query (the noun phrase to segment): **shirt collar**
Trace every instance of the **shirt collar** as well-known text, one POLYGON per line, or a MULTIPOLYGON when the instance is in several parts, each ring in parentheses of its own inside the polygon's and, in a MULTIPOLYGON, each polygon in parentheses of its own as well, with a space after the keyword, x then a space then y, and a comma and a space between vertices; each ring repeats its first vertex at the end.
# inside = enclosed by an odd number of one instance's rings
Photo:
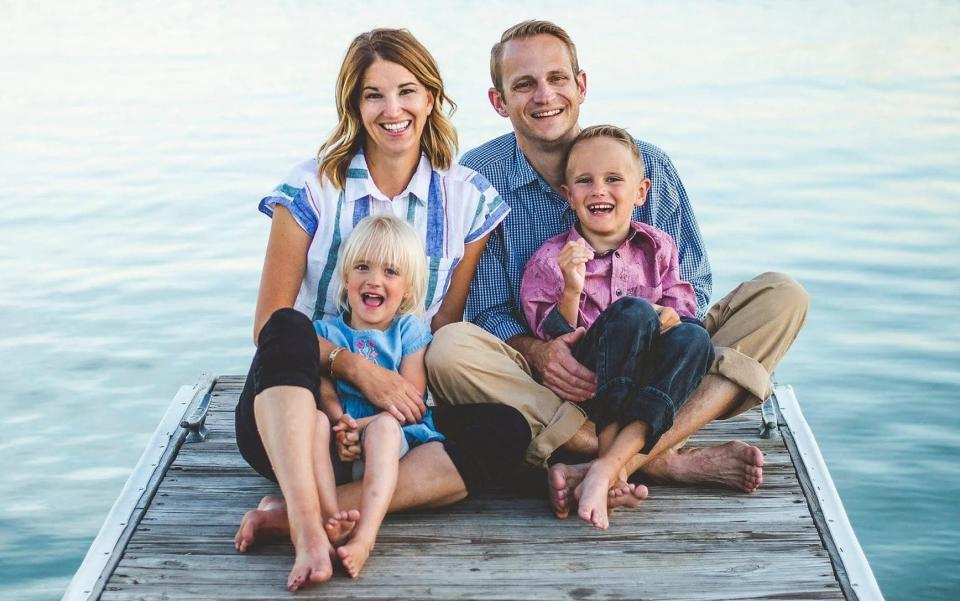
MULTIPOLYGON (((616 250, 622 249, 633 241, 639 235, 648 241, 651 237, 639 222, 631 221, 631 227, 625 239, 616 250)), ((586 240, 579 231, 579 221, 569 230, 566 242, 582 240, 588 249, 594 252, 596 256, 605 256, 613 251, 608 251, 600 253, 593 248, 589 241, 586 240)))
POLYGON ((521 187, 537 180, 538 176, 537 172, 531 166, 527 158, 521 150, 514 134, 513 142, 514 148, 514 157, 513 168, 509 176, 510 193, 521 187))
MULTIPOLYGON (((345 201, 354 202, 368 196, 387 201, 392 200, 378 189, 369 174, 369 170, 362 149, 352 159, 348 168, 345 189, 345 201)), ((426 155, 422 153, 419 162, 411 180, 399 197, 404 197, 409 195, 424 205, 428 200, 433 170, 430 162, 426 155)))

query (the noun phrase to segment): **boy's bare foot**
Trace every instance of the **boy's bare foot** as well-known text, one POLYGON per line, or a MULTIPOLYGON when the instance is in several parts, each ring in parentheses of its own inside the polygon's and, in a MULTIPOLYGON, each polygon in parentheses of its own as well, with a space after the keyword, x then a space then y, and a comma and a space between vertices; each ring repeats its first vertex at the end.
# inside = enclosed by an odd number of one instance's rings
POLYGON ((368 558, 373 548, 373 544, 354 537, 350 541, 335 550, 340 559, 344 567, 352 578, 356 579, 368 558))
POLYGON ((762 483, 764 459, 760 449, 740 441, 732 441, 719 446, 700 448, 683 448, 678 451, 665 453, 644 466, 643 472, 658 478, 686 484, 707 484, 716 485, 752 494, 762 483))
POLYGON ((623 480, 619 480, 608 490, 608 506, 609 510, 614 510, 618 508, 637 508, 648 495, 648 490, 646 486, 642 485, 636 485, 623 480))
POLYGON ((360 516, 359 511, 355 510, 339 511, 328 519, 324 526, 330 543, 335 547, 342 545, 347 539, 354 528, 360 516))
POLYGON ((305 585, 327 581, 332 577, 333 572, 331 558, 333 554, 333 548, 325 539, 297 544, 295 543, 296 554, 295 563, 288 576, 287 589, 292 592, 305 585))
MULTIPOLYGON (((566 519, 569 515, 570 509, 577 505, 577 499, 574 494, 574 490, 579 486, 588 470, 590 464, 567 465, 559 463, 550 467, 548 474, 549 493, 551 506, 555 515, 559 519, 566 519)), ((608 508, 612 510, 619 508, 636 508, 648 495, 648 490, 646 486, 637 486, 621 481, 610 488, 607 498, 608 508)))
POLYGON ((258 538, 265 538, 289 535, 289 526, 285 503, 281 497, 266 496, 261 501, 257 509, 249 511, 244 515, 235 537, 235 549, 241 553, 247 552, 258 538))
POLYGON ((607 529, 609 525, 607 506, 610 487, 609 481, 610 477, 601 470, 596 468, 597 463, 589 470, 581 483, 573 492, 578 501, 578 514, 581 519, 590 523, 594 526, 601 529, 607 529))

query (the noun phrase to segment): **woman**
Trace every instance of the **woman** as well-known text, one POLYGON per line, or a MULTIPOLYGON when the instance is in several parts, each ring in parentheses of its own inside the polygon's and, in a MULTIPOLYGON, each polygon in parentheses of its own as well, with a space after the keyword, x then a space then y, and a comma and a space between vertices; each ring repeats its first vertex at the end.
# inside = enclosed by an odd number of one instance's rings
MULTIPOLYGON (((236 410, 237 441, 242 455, 257 472, 279 483, 284 500, 267 497, 242 522, 236 538, 237 550, 246 551, 257 536, 288 531, 297 553, 287 588, 331 578, 333 548, 323 529, 316 481, 315 445, 326 444, 329 434, 317 426, 320 375, 345 380, 357 388, 370 402, 404 422, 418 422, 426 408, 419 392, 403 377, 316 336, 310 319, 332 319, 337 313, 335 269, 342 243, 359 220, 370 214, 391 213, 408 221, 422 237, 428 254, 428 287, 424 313, 434 329, 461 319, 469 284, 488 236, 509 210, 481 175, 452 163, 456 150, 456 133, 445 112, 455 107, 445 93, 437 66, 429 52, 406 30, 379 29, 359 35, 349 47, 337 80, 336 99, 339 124, 314 159, 297 166, 282 184, 260 202, 260 209, 273 218, 259 291, 254 330, 258 349, 236 410)), ((430 442, 414 449, 403 458, 391 510, 452 503, 466 496, 465 484, 440 442, 430 442)), ((348 484, 337 489, 340 510, 358 508, 358 487, 348 484)))

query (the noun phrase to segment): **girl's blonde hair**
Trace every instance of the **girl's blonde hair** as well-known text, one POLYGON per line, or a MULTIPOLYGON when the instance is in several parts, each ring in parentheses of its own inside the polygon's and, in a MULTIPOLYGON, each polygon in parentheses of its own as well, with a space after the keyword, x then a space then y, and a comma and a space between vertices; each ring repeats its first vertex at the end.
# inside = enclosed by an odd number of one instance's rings
POLYGON ((457 152, 457 133, 449 118, 457 106, 446 94, 436 61, 423 45, 406 29, 375 29, 357 36, 351 43, 341 66, 336 85, 336 104, 338 123, 333 133, 318 151, 319 175, 324 176, 338 189, 343 189, 349 164, 352 158, 362 147, 366 138, 359 107, 361 89, 365 72, 378 59, 398 64, 407 69, 433 96, 434 106, 427 118, 420 142, 422 151, 426 154, 435 170, 449 168, 457 152))
POLYGON ((346 285, 349 274, 354 265, 363 262, 373 265, 388 265, 396 269, 406 280, 407 289, 398 309, 398 314, 423 314, 426 291, 426 258, 423 243, 414 228, 401 219, 392 215, 368 216, 360 221, 348 237, 341 254, 339 263, 340 283, 337 296, 339 308, 346 313, 350 310, 346 285))

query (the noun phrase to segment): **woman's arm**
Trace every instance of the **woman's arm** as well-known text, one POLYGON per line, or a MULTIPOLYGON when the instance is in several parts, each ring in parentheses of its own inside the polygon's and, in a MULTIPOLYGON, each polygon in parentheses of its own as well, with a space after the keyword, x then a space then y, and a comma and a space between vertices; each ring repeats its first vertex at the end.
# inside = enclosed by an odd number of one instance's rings
POLYGON ((279 205, 275 207, 260 283, 253 330, 254 343, 258 344, 259 334, 263 326, 272 314, 279 309, 293 306, 305 273, 311 237, 296 221, 286 207, 279 205))
POLYGON ((464 255, 455 269, 451 279, 451 283, 438 311, 433 318, 431 324, 431 330, 436 331, 446 324, 462 321, 468 292, 478 263, 489 238, 488 234, 464 246, 464 255))

